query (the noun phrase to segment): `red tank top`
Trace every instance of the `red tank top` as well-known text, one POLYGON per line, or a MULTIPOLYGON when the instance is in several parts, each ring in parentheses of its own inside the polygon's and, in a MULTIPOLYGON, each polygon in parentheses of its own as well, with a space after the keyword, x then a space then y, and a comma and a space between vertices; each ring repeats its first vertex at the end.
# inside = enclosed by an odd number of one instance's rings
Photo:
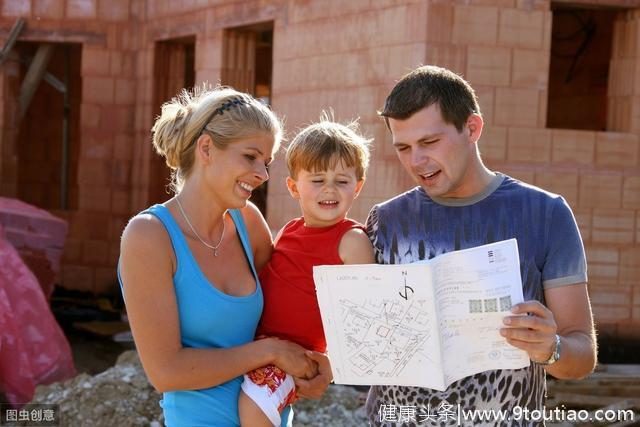
POLYGON ((275 247, 270 261, 259 274, 264 297, 264 307, 257 335, 275 336, 295 342, 306 348, 321 352, 326 352, 326 343, 314 285, 312 267, 320 265, 339 265, 343 264, 338 251, 339 245, 344 233, 353 228, 363 228, 363 226, 353 220, 347 219, 328 227, 308 227, 304 225, 304 219, 300 218, 291 221, 286 225, 275 247))

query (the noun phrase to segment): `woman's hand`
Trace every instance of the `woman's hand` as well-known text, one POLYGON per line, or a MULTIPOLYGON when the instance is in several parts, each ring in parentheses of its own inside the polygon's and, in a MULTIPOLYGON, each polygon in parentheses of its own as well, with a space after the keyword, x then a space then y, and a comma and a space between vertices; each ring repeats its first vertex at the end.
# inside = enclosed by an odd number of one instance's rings
POLYGON ((310 399, 320 399, 327 389, 333 378, 329 359, 326 354, 312 351, 307 351, 305 355, 318 364, 318 374, 314 377, 310 379, 295 377, 294 378, 296 385, 296 390, 299 397, 310 399))
POLYGON ((306 356, 307 350, 301 346, 292 342, 271 337, 263 340, 269 347, 269 351, 273 356, 273 364, 293 377, 308 378, 314 378, 318 373, 318 363, 314 360, 306 356))

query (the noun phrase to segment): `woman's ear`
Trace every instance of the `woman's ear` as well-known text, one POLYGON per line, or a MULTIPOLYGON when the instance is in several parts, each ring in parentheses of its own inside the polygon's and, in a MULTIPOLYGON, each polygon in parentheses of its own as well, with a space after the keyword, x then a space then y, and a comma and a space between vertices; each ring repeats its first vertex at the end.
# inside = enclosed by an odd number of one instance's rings
POLYGON ((208 134, 204 133, 197 138, 196 145, 196 156, 201 158, 205 164, 209 162, 212 158, 214 154, 214 146, 213 142, 211 138, 208 134))

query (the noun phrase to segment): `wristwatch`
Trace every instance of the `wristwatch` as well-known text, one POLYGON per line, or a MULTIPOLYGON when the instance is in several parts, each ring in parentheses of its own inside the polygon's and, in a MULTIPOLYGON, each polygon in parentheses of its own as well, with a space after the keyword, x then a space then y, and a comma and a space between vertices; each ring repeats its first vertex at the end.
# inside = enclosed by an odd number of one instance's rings
POLYGON ((555 336, 556 341, 555 342, 555 348, 551 355, 550 356, 546 361, 536 362, 537 364, 546 366, 551 365, 556 362, 560 358, 561 352, 561 341, 560 337, 557 333, 555 336))

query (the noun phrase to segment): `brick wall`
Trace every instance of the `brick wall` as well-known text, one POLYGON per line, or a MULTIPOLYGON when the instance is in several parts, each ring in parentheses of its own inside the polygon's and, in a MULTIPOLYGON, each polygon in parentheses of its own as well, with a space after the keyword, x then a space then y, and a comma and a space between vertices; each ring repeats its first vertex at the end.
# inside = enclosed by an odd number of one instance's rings
MULTIPOLYGON (((340 121, 359 117, 363 130, 376 141, 367 183, 351 214, 362 221, 372 205, 413 186, 396 159, 387 130, 375 114, 396 80, 407 71, 424 62, 448 67, 466 77, 478 92, 486 126, 479 148, 490 167, 564 195, 574 209, 587 250, 593 308, 601 331, 640 338, 640 157, 640 10, 619 12, 615 21, 608 90, 607 128, 613 132, 546 128, 552 17, 550 1, 532 0, 351 0, 230 0, 223 2, 152 0, 27 0, 1 3, 0 38, 5 38, 16 17, 25 16, 28 27, 20 40, 82 43, 82 98, 80 106, 80 145, 78 171, 78 210, 56 213, 70 219, 70 232, 65 253, 63 286, 100 292, 114 292, 119 236, 129 216, 147 206, 158 183, 151 182, 158 159, 151 149, 148 133, 160 105, 154 90, 155 42, 195 37, 195 81, 216 82, 225 77, 225 29, 270 21, 274 22, 272 108, 285 117, 290 138, 298 128, 318 118, 321 110, 332 108, 340 121)), ((0 130, 0 195, 15 196, 17 169, 12 102, 16 95, 14 65, 7 63, 2 67, 0 130)), ((284 187, 285 169, 281 156, 273 165, 268 198, 268 221, 275 230, 299 211, 284 187)), ((587 1, 591 4, 631 7, 625 0, 587 1)))

